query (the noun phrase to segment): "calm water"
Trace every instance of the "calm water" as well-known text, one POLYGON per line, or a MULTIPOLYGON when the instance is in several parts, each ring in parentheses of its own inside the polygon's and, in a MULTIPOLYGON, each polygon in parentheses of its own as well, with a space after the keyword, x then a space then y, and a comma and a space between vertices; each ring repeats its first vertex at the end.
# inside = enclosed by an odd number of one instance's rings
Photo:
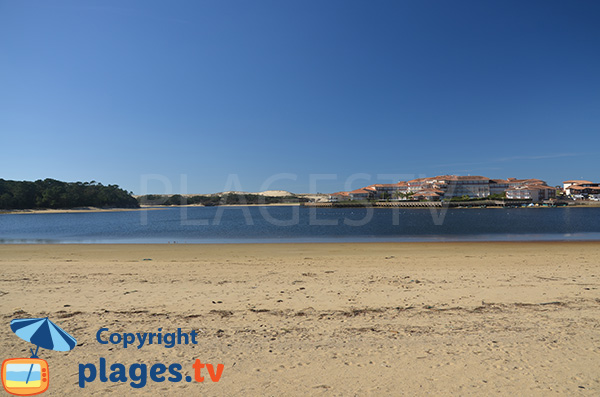
POLYGON ((600 240, 600 208, 449 209, 444 213, 439 210, 421 209, 307 208, 303 207, 280 206, 276 207, 195 207, 140 211, 62 214, 0 214, 0 243, 214 243, 259 242, 404 241, 463 241, 482 240, 486 241, 551 240, 600 240))

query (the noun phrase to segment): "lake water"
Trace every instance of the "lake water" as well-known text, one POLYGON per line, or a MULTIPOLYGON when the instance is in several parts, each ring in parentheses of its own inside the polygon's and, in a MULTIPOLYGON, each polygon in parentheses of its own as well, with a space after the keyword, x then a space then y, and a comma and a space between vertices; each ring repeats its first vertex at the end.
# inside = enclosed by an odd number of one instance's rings
POLYGON ((503 209, 419 209, 313 208, 293 206, 277 206, 265 207, 252 206, 248 207, 188 207, 141 211, 50 214, 0 214, 0 243, 165 243, 316 242, 407 241, 525 241, 548 240, 600 240, 600 208, 525 208, 503 209))

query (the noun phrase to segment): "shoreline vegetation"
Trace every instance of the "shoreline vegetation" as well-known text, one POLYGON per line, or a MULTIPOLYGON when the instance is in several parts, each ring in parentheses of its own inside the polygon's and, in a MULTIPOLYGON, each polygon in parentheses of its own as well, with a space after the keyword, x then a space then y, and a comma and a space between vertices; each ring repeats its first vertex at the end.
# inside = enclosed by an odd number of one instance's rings
POLYGON ((128 192, 115 185, 104 185, 95 181, 87 182, 64 182, 52 179, 38 180, 34 182, 26 181, 15 181, 0 179, 0 210, 52 209, 68 209, 84 207, 107 208, 140 208, 137 200, 132 196, 132 192, 128 192))
POLYGON ((249 205, 294 204, 307 203, 309 199, 289 192, 279 191, 272 192, 278 195, 269 195, 269 192, 259 193, 233 192, 227 192, 204 195, 182 195, 178 194, 170 195, 147 195, 137 196, 138 203, 143 206, 179 206, 192 205, 211 206, 234 205, 249 205))
POLYGON ((249 205, 298 205, 309 201, 310 195, 298 195, 284 191, 269 191, 260 193, 228 192, 200 195, 159 195, 155 194, 136 196, 132 192, 128 192, 116 185, 103 185, 95 181, 87 182, 64 182, 52 179, 38 180, 34 182, 26 181, 15 181, 0 179, 0 214, 63 213, 102 212, 160 209, 176 206, 226 206, 249 205))

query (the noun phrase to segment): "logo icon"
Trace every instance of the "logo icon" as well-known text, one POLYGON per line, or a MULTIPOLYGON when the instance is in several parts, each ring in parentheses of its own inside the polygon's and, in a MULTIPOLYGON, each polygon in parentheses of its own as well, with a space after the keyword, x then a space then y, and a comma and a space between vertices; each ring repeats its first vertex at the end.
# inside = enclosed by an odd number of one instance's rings
POLYGON ((37 350, 30 349, 32 356, 28 358, 13 358, 2 361, 1 376, 3 387, 8 393, 19 396, 28 396, 44 393, 49 387, 49 371, 48 364, 45 360, 38 358, 37 354, 40 348, 58 351, 69 351, 76 346, 77 340, 47 318, 21 319, 12 320, 10 326, 13 332, 22 339, 35 345, 37 350))

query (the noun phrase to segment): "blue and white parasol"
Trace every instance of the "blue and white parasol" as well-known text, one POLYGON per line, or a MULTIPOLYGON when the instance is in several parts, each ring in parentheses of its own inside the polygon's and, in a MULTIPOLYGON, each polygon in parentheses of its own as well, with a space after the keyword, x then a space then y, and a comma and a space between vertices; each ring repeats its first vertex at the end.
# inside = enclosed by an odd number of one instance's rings
MULTIPOLYGON (((11 321, 10 326, 12 331, 21 338, 36 345, 36 351, 30 350, 32 354, 31 358, 37 358, 37 354, 40 347, 51 350, 60 351, 68 351, 74 348, 77 344, 76 339, 55 324, 47 318, 21 319, 15 319, 11 321)), ((28 382, 33 367, 33 363, 30 368, 26 383, 28 382)))
POLYGON ((11 321, 10 326, 13 332, 21 338, 36 345, 37 349, 32 358, 37 357, 37 350, 40 347, 51 350, 60 351, 68 351, 74 348, 77 343, 75 338, 74 338, 47 318, 21 319, 15 319, 11 321))

